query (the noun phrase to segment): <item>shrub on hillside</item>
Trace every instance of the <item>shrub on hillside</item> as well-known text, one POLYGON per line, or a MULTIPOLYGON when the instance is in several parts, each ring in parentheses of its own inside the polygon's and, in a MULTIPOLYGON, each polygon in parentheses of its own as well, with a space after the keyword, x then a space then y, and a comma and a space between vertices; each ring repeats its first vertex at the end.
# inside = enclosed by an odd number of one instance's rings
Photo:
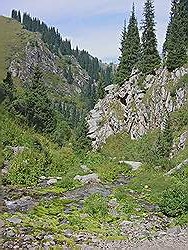
POLYGON ((162 212, 168 216, 176 217, 177 216, 181 215, 186 212, 188 212, 188 188, 186 184, 180 183, 178 183, 174 185, 174 186, 167 189, 162 193, 161 198, 159 204, 160 207, 162 212))
POLYGON ((25 149, 24 151, 12 159, 11 163, 11 167, 7 177, 7 181, 12 184, 16 184, 31 185, 36 184, 40 176, 45 175, 46 171, 46 157, 44 154, 32 149, 25 149))
POLYGON ((94 194, 87 198, 84 204, 85 211, 90 215, 96 217, 105 217, 108 213, 107 201, 106 200, 101 194, 94 194))

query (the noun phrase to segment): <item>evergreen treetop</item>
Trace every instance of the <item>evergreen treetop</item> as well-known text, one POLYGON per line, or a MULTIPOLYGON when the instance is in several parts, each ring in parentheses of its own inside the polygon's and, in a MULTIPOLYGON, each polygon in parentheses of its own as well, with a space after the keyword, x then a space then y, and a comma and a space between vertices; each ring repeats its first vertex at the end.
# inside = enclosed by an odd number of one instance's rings
POLYGON ((125 26, 122 34, 121 51, 120 63, 116 77, 116 83, 121 84, 122 84, 124 80, 128 79, 131 75, 133 68, 137 67, 140 57, 140 40, 138 27, 137 20, 135 14, 135 9, 133 4, 133 7, 132 12, 126 32, 126 26, 125 26))
POLYGON ((154 73, 155 69, 157 69, 160 65, 160 57, 157 48, 157 40, 155 32, 155 15, 154 4, 152 0, 146 0, 144 7, 144 11, 143 15, 144 19, 142 25, 142 42, 141 61, 140 68, 142 72, 146 74, 150 74, 154 73))
POLYGON ((165 58, 165 64, 170 71, 174 71, 173 70, 182 66, 187 62, 187 58, 188 38, 188 13, 187 8, 186 1, 182 0, 181 1, 175 0, 172 1, 171 14, 170 21, 167 30, 167 34, 163 49, 165 58))

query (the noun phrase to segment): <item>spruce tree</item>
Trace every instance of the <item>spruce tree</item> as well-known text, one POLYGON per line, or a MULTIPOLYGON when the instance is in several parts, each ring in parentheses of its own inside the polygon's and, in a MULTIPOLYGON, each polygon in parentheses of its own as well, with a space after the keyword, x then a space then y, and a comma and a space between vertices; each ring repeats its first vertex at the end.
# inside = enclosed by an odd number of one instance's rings
POLYGON ((19 10, 17 16, 17 21, 21 23, 21 12, 19 10))
POLYGON ((166 53, 167 52, 169 39, 171 32, 171 27, 175 16, 177 11, 177 9, 176 11, 179 0, 172 0, 171 7, 170 20, 167 28, 166 37, 165 41, 163 45, 163 53, 164 57, 166 53))
POLYGON ((128 27, 126 33, 126 28, 124 27, 122 43, 121 44, 121 51, 122 55, 121 56, 120 63, 117 75, 117 79, 116 81, 120 84, 122 84, 124 80, 128 79, 131 75, 133 68, 137 67, 138 66, 138 62, 140 58, 140 40, 138 27, 137 20, 135 14, 135 9, 133 4, 133 8, 131 16, 129 22, 128 27))
POLYGON ((17 12, 14 8, 11 13, 11 18, 15 19, 16 21, 17 19, 17 12))
POLYGON ((103 99, 105 94, 105 80, 103 76, 102 75, 101 73, 99 79, 99 80, 97 84, 97 99, 103 99))
POLYGON ((115 84, 120 84, 118 85, 122 84, 125 79, 124 73, 124 69, 123 58, 122 59, 123 55, 124 48, 125 46, 127 33, 126 28, 126 21, 124 21, 124 25, 121 37, 121 46, 120 50, 121 54, 119 58, 120 63, 119 64, 116 75, 115 76, 114 80, 115 84))
POLYGON ((6 78, 3 80, 3 84, 2 87, 4 90, 5 95, 7 99, 7 101, 9 104, 13 101, 14 97, 14 86, 12 76, 10 72, 7 72, 6 78))
POLYGON ((187 23, 188 19, 188 14, 186 2, 184 0, 178 1, 180 0, 173 0, 172 3, 171 12, 171 16, 167 31, 166 39, 164 45, 165 64, 170 71, 172 71, 177 68, 183 66, 187 61, 188 34, 188 27, 187 23))
POLYGON ((91 150, 91 138, 90 140, 87 136, 88 130, 88 126, 87 124, 85 115, 83 114, 79 124, 75 132, 75 136, 74 147, 75 150, 80 153, 82 152, 91 150))
POLYGON ((13 102, 11 107, 12 111, 24 120, 27 121, 28 125, 33 128, 40 132, 51 132, 54 130, 56 123, 55 117, 52 105, 50 100, 48 97, 47 90, 42 78, 42 75, 39 69, 37 68, 34 73, 34 77, 33 78, 32 83, 30 83, 25 92, 22 96, 18 96, 13 102))
POLYGON ((157 48, 157 40, 155 32, 155 16, 154 5, 153 0, 146 0, 144 8, 144 12, 143 14, 144 18, 142 28, 143 31, 142 36, 142 41, 141 60, 140 67, 141 71, 145 74, 153 74, 158 67, 160 66, 160 57, 157 48))
POLYGON ((50 132, 54 129, 55 125, 54 111, 53 110, 50 99, 48 97, 47 90, 42 78, 42 73, 37 67, 34 73, 34 77, 27 96, 28 112, 27 117, 29 124, 29 125, 33 126, 36 130, 43 132, 50 132))
POLYGON ((169 158, 173 143, 173 136, 171 127, 170 123, 170 119, 169 115, 167 115, 164 127, 164 129, 160 132, 156 142, 155 149, 155 155, 158 156, 159 160, 161 158, 165 159, 169 158))

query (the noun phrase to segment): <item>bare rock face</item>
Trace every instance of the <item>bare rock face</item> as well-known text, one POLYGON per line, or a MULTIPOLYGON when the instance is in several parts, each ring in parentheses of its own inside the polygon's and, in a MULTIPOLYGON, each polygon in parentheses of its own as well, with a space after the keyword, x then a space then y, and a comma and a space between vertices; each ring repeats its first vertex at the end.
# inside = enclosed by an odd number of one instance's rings
POLYGON ((87 120, 89 127, 88 137, 92 139, 93 148, 96 149, 100 147, 106 140, 109 136, 118 133, 122 131, 130 133, 132 139, 138 139, 150 130, 157 128, 163 128, 167 113, 175 111, 182 107, 186 103, 188 91, 185 86, 180 86, 177 84, 181 77, 188 73, 188 68, 180 68, 171 73, 165 68, 161 68, 157 70, 155 75, 149 75, 143 80, 140 74, 136 74, 134 75, 120 87, 113 85, 107 86, 105 90, 106 94, 105 98, 99 101, 94 108, 89 114, 87 120))
POLYGON ((182 134, 181 134, 177 141, 174 141, 172 148, 172 150, 170 156, 172 159, 179 151, 184 149, 186 145, 186 143, 188 140, 188 131, 186 131, 182 134))
POLYGON ((34 71, 36 67, 40 67, 47 86, 49 88, 57 94, 61 95, 66 93, 67 94, 80 93, 83 86, 88 83, 89 77, 86 71, 82 69, 74 56, 62 56, 61 58, 53 54, 47 47, 40 38, 36 36, 32 41, 29 41, 23 50, 22 53, 18 52, 15 54, 13 59, 10 64, 9 70, 12 74, 13 77, 17 77, 24 83, 28 82, 32 79, 34 71), (72 84, 68 84, 65 75, 66 70, 70 65, 73 76, 73 80, 72 84), (53 82, 53 78, 56 83, 54 86, 53 82))

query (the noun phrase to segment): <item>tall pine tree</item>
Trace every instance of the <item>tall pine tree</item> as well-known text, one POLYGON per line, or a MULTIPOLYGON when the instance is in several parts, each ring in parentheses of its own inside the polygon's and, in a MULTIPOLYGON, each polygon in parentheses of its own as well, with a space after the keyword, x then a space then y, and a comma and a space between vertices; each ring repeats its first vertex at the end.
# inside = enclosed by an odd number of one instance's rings
POLYGON ((133 8, 131 16, 129 22, 127 30, 124 28, 123 35, 123 37, 121 45, 122 46, 121 50, 122 54, 120 59, 120 63, 117 75, 117 80, 116 78, 117 83, 122 84, 124 80, 128 79, 131 75, 133 68, 138 66, 138 62, 140 58, 140 40, 138 27, 137 20, 135 14, 135 9, 133 4, 133 8))
POLYGON ((23 96, 18 96, 14 101, 12 104, 12 111, 16 114, 23 118, 23 120, 26 120, 29 126, 35 128, 37 131, 42 132, 52 132, 56 126, 56 122, 54 112, 51 101, 48 96, 47 89, 43 80, 41 71, 37 68, 36 68, 32 82, 27 88, 23 96))
POLYGON ((16 19, 17 19, 17 12, 14 8, 11 13, 11 18, 16 19))
POLYGON ((176 8, 177 10, 177 5, 179 0, 172 0, 171 4, 171 8, 170 19, 167 29, 165 43, 164 41, 163 48, 163 55, 165 56, 167 51, 169 39, 171 31, 171 27, 175 16, 177 11, 176 8))
POLYGON ((3 85, 2 86, 4 90, 5 97, 7 98, 7 101, 10 105, 13 100, 14 98, 14 94, 15 88, 14 90, 14 85, 11 73, 9 72, 8 71, 6 77, 3 81, 3 85))
POLYGON ((127 33, 126 28, 126 21, 124 21, 124 26, 121 37, 121 49, 120 47, 121 54, 119 58, 120 63, 119 64, 116 75, 115 76, 114 81, 115 83, 120 85, 121 84, 122 84, 125 79, 124 75, 124 71, 123 58, 122 59, 123 55, 124 48, 125 46, 127 33))
POLYGON ((105 94, 105 80, 102 74, 100 74, 98 83, 97 84, 97 101, 99 99, 103 99, 105 94))
POLYGON ((18 10, 17 21, 21 23, 21 12, 19 11, 18 10))
POLYGON ((155 17, 154 4, 152 0, 146 0, 144 8, 144 12, 143 14, 144 18, 142 28, 143 32, 142 37, 142 44, 141 59, 140 68, 142 72, 146 74, 150 74, 154 73, 155 69, 157 69, 160 65, 160 57, 157 48, 157 40, 155 32, 155 17))
POLYGON ((171 14, 170 21, 167 29, 167 33, 163 51, 164 51, 165 59, 165 64, 170 71, 182 66, 187 62, 187 58, 188 36, 188 24, 187 26, 188 17, 187 2, 184 0, 174 0, 172 1, 171 14))

